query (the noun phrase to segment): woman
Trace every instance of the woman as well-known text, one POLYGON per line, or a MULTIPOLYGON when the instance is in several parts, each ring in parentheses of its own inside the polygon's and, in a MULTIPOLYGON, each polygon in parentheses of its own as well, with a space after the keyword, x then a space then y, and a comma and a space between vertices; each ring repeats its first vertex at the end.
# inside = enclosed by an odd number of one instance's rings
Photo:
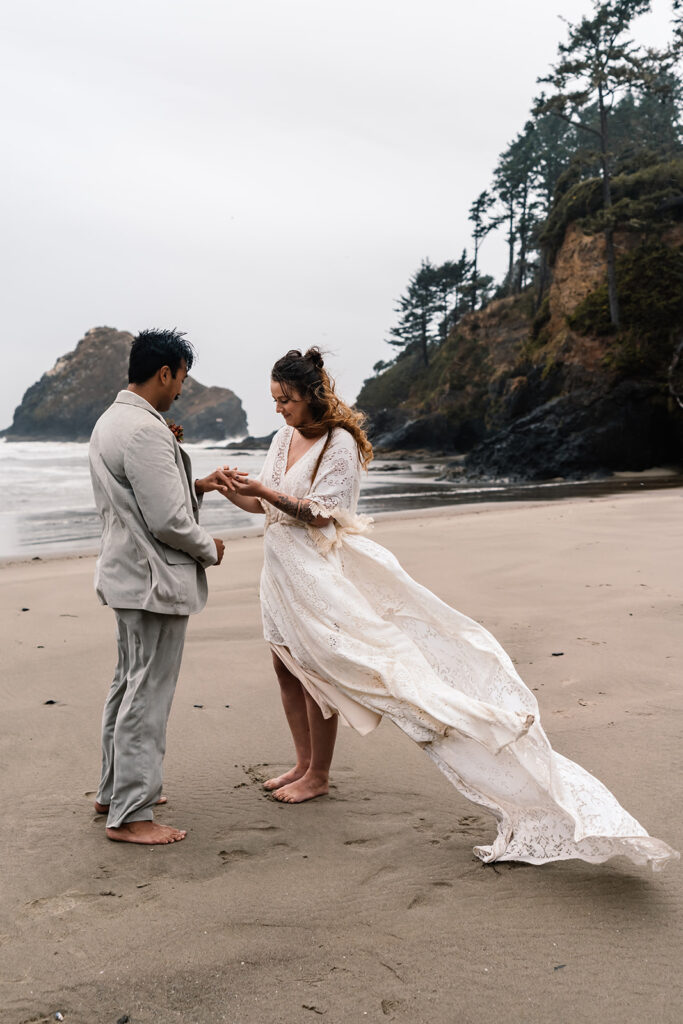
POLYGON ((493 845, 474 848, 482 861, 518 860, 536 864, 574 857, 597 863, 619 853, 659 869, 678 853, 650 836, 601 783, 577 765, 553 751, 540 724, 537 702, 515 671, 509 656, 482 626, 449 607, 407 575, 390 552, 363 536, 368 520, 356 514, 361 472, 373 455, 361 426, 362 418, 342 402, 324 368, 321 353, 313 347, 304 355, 294 349, 274 365, 270 392, 286 424, 275 436, 258 479, 234 479, 235 490, 225 496, 245 510, 266 515, 261 597, 265 638, 269 642, 297 760, 292 770, 265 783, 279 801, 298 803, 326 793, 338 718, 365 735, 386 716, 418 743, 463 795, 494 813, 499 830, 493 845))

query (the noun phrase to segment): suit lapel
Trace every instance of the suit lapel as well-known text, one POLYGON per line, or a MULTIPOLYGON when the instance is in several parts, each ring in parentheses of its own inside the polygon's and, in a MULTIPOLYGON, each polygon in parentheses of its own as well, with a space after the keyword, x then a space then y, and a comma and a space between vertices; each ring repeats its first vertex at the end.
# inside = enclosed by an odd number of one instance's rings
POLYGON ((194 517, 198 523, 199 512, 197 499, 195 493, 191 462, 189 455, 184 451, 174 437, 176 448, 176 459, 180 458, 180 464, 187 480, 194 517))

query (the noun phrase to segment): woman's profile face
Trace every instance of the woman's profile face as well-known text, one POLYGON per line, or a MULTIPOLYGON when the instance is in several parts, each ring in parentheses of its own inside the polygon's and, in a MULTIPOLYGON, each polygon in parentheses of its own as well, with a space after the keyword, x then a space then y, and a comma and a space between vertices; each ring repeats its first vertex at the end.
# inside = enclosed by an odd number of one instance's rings
POLYGON ((288 425, 295 427, 311 422, 312 418, 309 402, 292 386, 271 380, 271 394, 275 403, 275 411, 282 416, 288 425))

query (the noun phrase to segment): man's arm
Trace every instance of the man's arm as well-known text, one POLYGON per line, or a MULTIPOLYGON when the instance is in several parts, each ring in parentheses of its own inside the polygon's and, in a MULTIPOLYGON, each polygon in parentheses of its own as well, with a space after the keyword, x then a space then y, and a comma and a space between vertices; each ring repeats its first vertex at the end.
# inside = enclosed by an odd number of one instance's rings
POLYGON ((158 428, 156 419, 140 428, 129 441, 124 454, 124 470, 149 530, 159 541, 173 548, 184 551, 205 567, 219 562, 221 553, 216 542, 195 520, 187 510, 184 486, 175 459, 175 454, 171 433, 158 428))

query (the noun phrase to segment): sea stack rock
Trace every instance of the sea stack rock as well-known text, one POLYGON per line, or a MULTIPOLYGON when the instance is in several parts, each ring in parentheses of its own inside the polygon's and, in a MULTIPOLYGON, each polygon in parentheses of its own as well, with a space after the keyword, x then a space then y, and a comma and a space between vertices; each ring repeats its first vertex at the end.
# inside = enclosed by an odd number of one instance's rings
MULTIPOLYGON (((119 390, 127 387, 128 358, 133 337, 130 333, 107 327, 97 327, 88 331, 75 349, 58 359, 54 366, 27 390, 15 413, 12 425, 3 432, 8 441, 87 441, 97 419, 114 399, 119 390)), ((247 418, 239 398, 229 388, 207 387, 188 376, 180 400, 167 415, 183 425, 185 441, 218 440, 244 435, 247 431, 247 418)))

